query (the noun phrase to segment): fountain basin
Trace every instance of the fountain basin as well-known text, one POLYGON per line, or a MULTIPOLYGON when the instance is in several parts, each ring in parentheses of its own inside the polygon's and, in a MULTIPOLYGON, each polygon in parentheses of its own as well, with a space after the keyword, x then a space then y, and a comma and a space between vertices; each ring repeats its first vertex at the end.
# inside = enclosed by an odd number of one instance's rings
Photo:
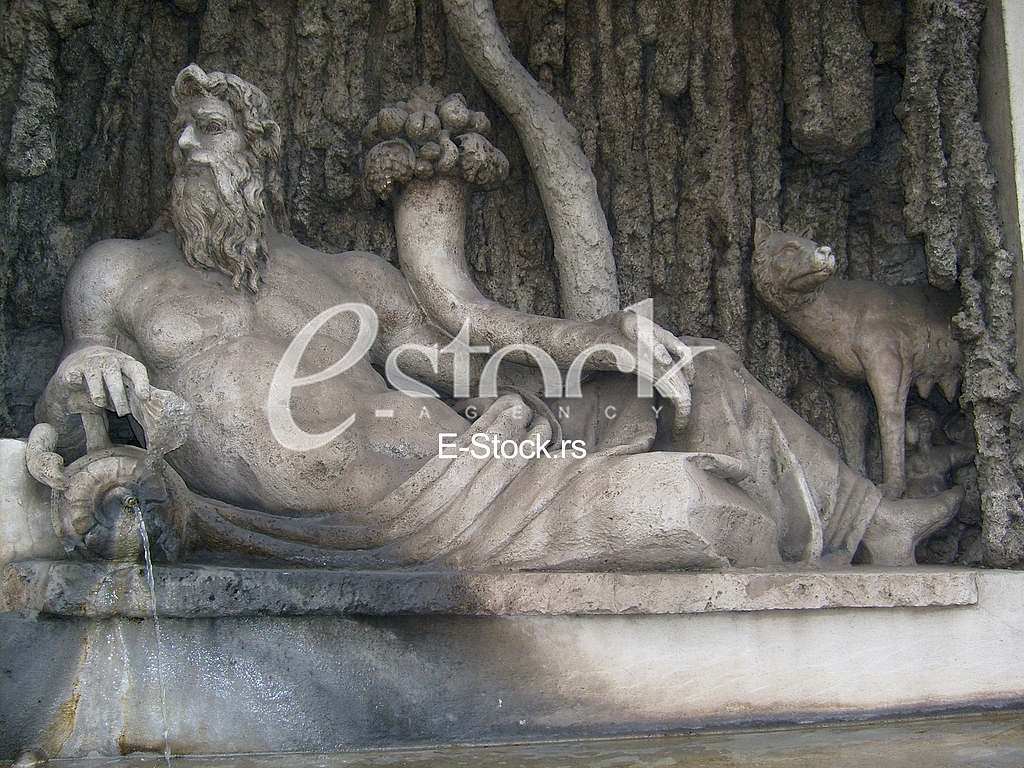
MULTIPOLYGON (((959 569, 845 569, 833 572, 765 571, 660 574, 352 572, 204 565, 157 566, 154 576, 161 632, 169 745, 175 755, 338 750, 459 743, 486 743, 656 733, 722 725, 805 722, 1007 704, 1024 700, 1024 573, 959 569)), ((0 710, 0 760, 27 746, 43 746, 52 756, 71 757, 164 751, 156 646, 144 568, 128 565, 29 560, 4 569, 0 645, 5 671, 0 710)))

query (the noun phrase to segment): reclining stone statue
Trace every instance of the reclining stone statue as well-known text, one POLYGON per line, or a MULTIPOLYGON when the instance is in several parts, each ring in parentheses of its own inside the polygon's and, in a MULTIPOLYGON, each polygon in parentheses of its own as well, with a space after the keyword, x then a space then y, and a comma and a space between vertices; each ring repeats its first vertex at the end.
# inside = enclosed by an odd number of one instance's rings
MULTIPOLYGON (((884 492, 894 499, 903 496, 907 487, 905 463, 906 403, 912 385, 926 399, 937 382, 947 400, 952 401, 960 382, 961 352, 951 328, 956 302, 950 295, 929 286, 891 286, 873 281, 841 279, 836 273, 837 264, 831 249, 800 235, 774 230, 765 221, 757 220, 752 273, 756 292, 768 305, 820 359, 840 385, 866 381, 875 401, 881 439, 884 492)), ((839 421, 847 461, 863 474, 867 408, 853 400, 854 394, 837 389, 840 408, 839 421)))
POLYGON ((634 312, 620 312, 594 323, 533 316, 499 307, 481 297, 467 276, 462 243, 467 185, 498 181, 503 158, 482 136, 483 120, 463 121, 464 103, 422 94, 391 114, 397 124, 369 131, 369 141, 397 142, 371 153, 366 176, 384 192, 395 192, 400 262, 411 270, 411 282, 379 256, 360 252, 329 255, 304 246, 286 234, 277 164, 281 138, 262 91, 237 77, 189 65, 176 79, 172 191, 169 213, 146 239, 101 241, 81 256, 71 272, 64 297, 65 353, 39 404, 28 448, 29 471, 54 489, 64 545, 89 557, 134 556, 124 542, 127 516, 139 507, 157 554, 170 559, 205 550, 332 567, 502 569, 669 569, 849 563, 859 544, 877 564, 912 564, 914 543, 952 518, 963 495, 958 488, 929 499, 893 501, 840 461, 837 450, 755 380, 725 345, 709 340, 678 339, 634 312), (146 432, 146 449, 111 446, 105 428, 108 412, 133 413, 146 432))

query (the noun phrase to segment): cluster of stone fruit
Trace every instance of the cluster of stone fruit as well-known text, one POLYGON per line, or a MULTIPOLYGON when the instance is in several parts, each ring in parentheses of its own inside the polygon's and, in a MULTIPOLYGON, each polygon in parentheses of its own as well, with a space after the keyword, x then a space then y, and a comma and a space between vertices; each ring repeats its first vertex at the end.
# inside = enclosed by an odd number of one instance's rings
POLYGON ((491 129, 487 115, 469 109, 462 94, 458 93, 444 97, 432 87, 422 86, 414 90, 410 100, 382 108, 369 122, 363 132, 363 142, 369 149, 364 162, 364 181, 368 189, 379 198, 388 200, 413 179, 427 180, 439 176, 453 177, 484 188, 492 188, 505 179, 508 173, 508 162, 503 153, 492 145, 484 136, 491 129))

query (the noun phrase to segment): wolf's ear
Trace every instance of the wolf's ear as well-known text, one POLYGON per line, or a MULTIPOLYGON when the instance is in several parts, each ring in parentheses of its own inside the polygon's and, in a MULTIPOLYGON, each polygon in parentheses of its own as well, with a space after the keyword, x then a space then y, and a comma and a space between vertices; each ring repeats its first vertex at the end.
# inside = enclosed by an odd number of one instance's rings
POLYGON ((813 240, 815 228, 813 224, 806 226, 803 231, 799 233, 799 236, 806 239, 813 240))
POLYGON ((772 235, 773 231, 772 227, 760 218, 757 218, 755 224, 755 230, 754 241, 755 247, 759 246, 767 240, 772 235))

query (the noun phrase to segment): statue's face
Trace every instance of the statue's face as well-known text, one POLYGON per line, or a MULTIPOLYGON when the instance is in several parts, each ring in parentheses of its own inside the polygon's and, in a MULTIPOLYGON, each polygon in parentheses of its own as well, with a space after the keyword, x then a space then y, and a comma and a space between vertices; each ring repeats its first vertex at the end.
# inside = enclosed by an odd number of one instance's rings
POLYGON ((231 106, 218 98, 203 96, 181 105, 173 125, 173 134, 177 138, 171 153, 175 171, 171 186, 170 216, 186 260, 193 266, 215 269, 230 275, 236 288, 246 286, 255 294, 259 285, 258 255, 267 251, 262 222, 265 210, 262 199, 264 178, 260 161, 250 152, 244 132, 231 106))
POLYGON ((245 138, 232 109, 225 101, 212 97, 201 97, 181 106, 174 122, 174 128, 177 133, 176 143, 181 156, 176 161, 177 170, 195 173, 206 167, 223 165, 223 161, 240 156, 245 150, 245 138))

